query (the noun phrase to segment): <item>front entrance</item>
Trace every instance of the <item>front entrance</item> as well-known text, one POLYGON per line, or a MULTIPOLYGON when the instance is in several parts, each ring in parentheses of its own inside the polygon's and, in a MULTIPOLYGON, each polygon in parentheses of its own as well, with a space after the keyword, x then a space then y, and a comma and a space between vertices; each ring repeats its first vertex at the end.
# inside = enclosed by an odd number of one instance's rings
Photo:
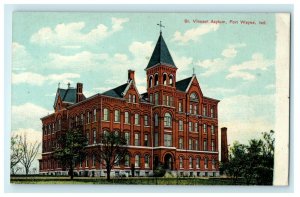
POLYGON ((173 170, 173 162, 172 155, 168 153, 168 154, 165 155, 164 160, 164 165, 165 169, 169 170, 173 170))

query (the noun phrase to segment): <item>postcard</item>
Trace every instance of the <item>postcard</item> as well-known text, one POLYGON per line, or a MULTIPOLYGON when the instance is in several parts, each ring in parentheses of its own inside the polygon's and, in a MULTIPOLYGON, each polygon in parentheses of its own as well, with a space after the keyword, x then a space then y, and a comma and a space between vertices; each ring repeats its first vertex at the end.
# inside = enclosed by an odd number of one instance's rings
POLYGON ((12 112, 11 127, 10 181, 14 184, 110 184, 176 185, 288 185, 289 147, 289 101, 290 13, 186 13, 64 12, 13 12, 11 84, 12 93, 11 108, 12 112))

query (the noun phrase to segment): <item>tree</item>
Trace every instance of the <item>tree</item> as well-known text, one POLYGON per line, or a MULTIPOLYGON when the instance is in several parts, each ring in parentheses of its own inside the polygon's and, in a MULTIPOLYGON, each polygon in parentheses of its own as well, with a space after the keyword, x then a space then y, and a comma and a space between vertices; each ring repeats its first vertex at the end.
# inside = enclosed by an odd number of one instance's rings
POLYGON ((87 139, 83 132, 82 126, 78 126, 74 128, 69 130, 64 134, 61 135, 58 140, 58 146, 54 152, 54 158, 55 158, 60 162, 63 167, 69 170, 69 174, 72 180, 74 176, 74 170, 76 163, 82 162, 83 158, 85 158, 86 153, 85 148, 87 145, 87 139))
POLYGON ((21 169, 15 165, 19 164, 22 158, 24 153, 23 152, 21 147, 22 137, 21 135, 14 135, 12 136, 11 137, 11 141, 10 158, 10 163, 11 173, 14 174, 21 169))
POLYGON ((266 132, 262 133, 263 137, 262 139, 252 139, 249 141, 249 145, 240 144, 237 142, 234 143, 233 147, 230 148, 229 161, 221 165, 221 169, 229 176, 234 177, 234 184, 239 177, 243 177, 247 184, 253 184, 255 183, 259 185, 272 185, 273 179, 274 152, 274 132, 272 129, 270 132, 266 132))
POLYGON ((94 149, 93 153, 94 155, 96 160, 100 163, 104 162, 106 169, 107 176, 107 180, 110 180, 110 173, 113 166, 118 165, 123 161, 124 161, 125 157, 128 153, 128 149, 126 145, 126 140, 124 136, 120 134, 115 132, 110 132, 108 131, 106 132, 100 136, 100 140, 101 144, 94 149))
POLYGON ((42 144, 37 142, 39 141, 36 141, 33 143, 27 141, 27 136, 25 133, 22 138, 21 136, 20 146, 23 154, 21 160, 20 158, 20 163, 24 166, 26 175, 28 175, 30 170, 30 168, 37 155, 38 152, 41 145, 42 144))
POLYGON ((230 148, 229 154, 229 158, 228 162, 222 164, 222 168, 227 175, 233 178, 235 184, 236 184, 238 179, 243 173, 244 168, 246 164, 246 146, 238 142, 234 142, 233 145, 234 146, 230 148))

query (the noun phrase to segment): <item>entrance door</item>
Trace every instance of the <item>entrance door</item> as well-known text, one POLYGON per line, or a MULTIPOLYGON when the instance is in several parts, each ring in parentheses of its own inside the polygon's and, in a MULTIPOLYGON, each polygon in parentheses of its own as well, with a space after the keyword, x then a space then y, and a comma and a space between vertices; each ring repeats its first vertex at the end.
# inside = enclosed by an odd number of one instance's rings
POLYGON ((173 162, 172 155, 170 154, 166 154, 164 158, 164 163, 165 169, 169 170, 173 170, 173 162))

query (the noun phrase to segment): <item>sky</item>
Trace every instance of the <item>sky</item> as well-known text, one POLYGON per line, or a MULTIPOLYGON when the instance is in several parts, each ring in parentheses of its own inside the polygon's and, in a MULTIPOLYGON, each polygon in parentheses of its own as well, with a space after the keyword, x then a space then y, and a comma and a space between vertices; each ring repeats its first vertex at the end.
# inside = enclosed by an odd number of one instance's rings
POLYGON ((12 63, 12 79, 11 83, 12 91, 12 133, 28 132, 32 139, 41 139, 42 128, 40 118, 54 111, 53 105, 56 92, 59 82, 61 88, 66 88, 69 81, 74 88, 77 82, 83 82, 83 92, 87 97, 115 87, 127 82, 127 69, 134 69, 137 87, 140 93, 144 93, 146 89, 146 75, 145 70, 159 35, 159 20, 165 26, 162 30, 162 34, 177 67, 177 80, 183 79, 192 75, 194 67, 203 95, 221 100, 218 107, 219 113, 219 128, 228 127, 228 143, 232 144, 234 140, 246 144, 250 138, 261 138, 261 133, 275 128, 275 49, 276 45, 275 14, 225 13, 221 14, 203 13, 123 13, 69 12, 15 12, 13 16, 12 63))

